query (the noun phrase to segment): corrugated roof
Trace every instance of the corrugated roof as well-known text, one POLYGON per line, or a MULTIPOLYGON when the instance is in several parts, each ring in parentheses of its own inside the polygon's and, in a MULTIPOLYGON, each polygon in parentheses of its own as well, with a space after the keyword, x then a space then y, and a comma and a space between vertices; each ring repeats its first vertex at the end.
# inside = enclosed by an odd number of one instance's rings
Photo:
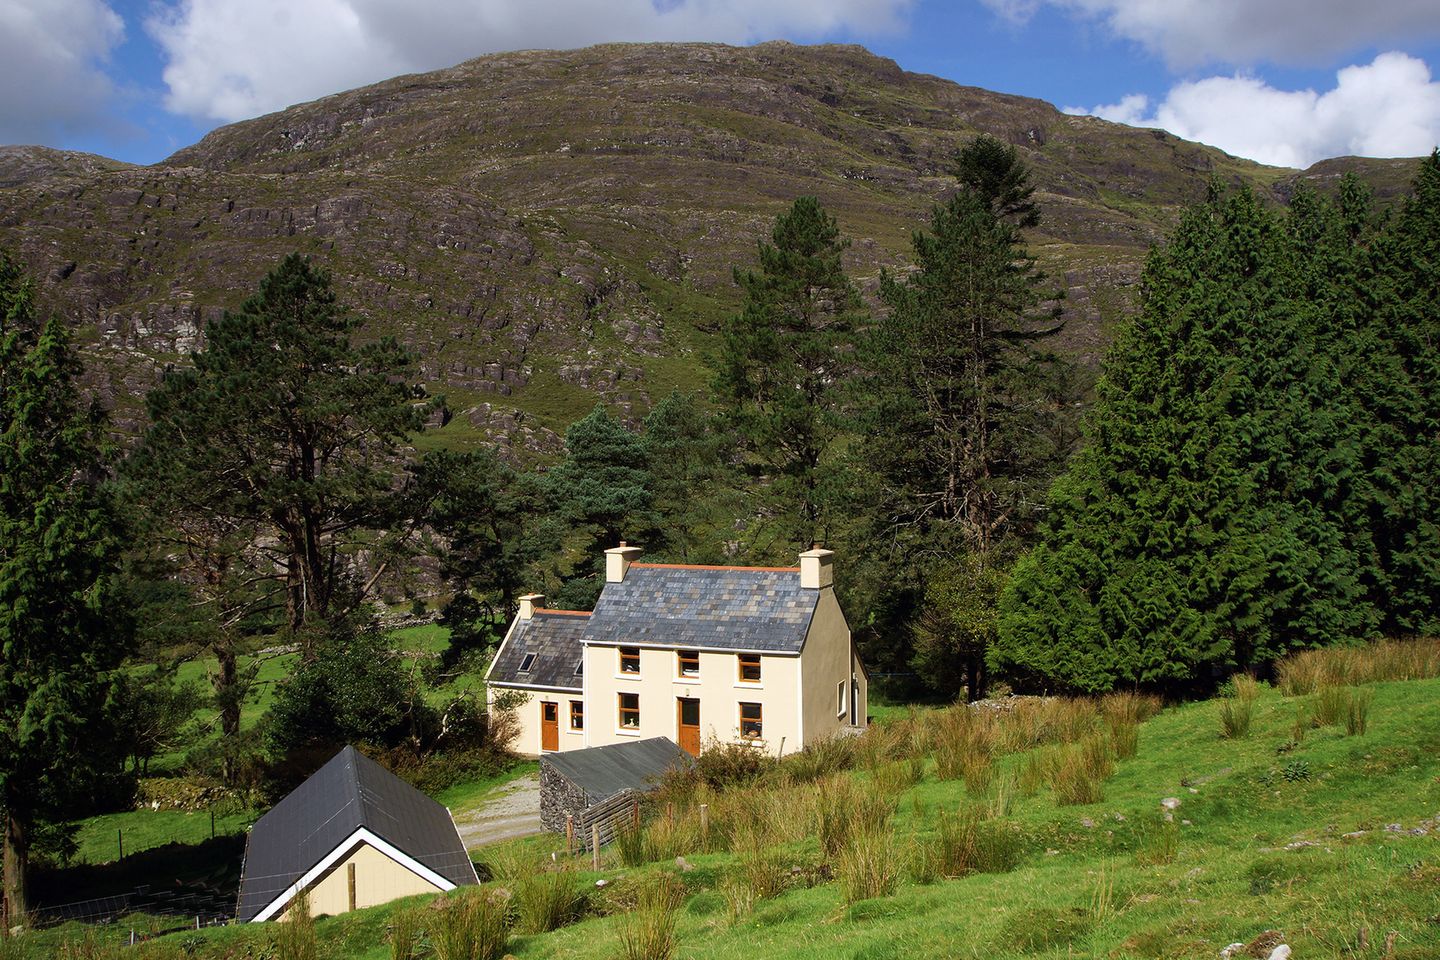
POLYGON ((692 758, 667 737, 649 739, 544 755, 541 759, 542 766, 547 764, 567 780, 577 785, 586 793, 588 802, 594 804, 627 789, 650 789, 670 769, 690 765, 692 758))
POLYGON ((477 884, 476 874, 447 809, 348 745, 256 822, 249 834, 239 899, 238 920, 248 922, 358 829, 364 827, 419 862, 457 885, 477 884))
POLYGON ((585 643, 655 645, 787 653, 798 653, 803 646, 821 591, 801 588, 798 571, 787 568, 742 568, 631 564, 623 582, 606 584, 584 631, 585 643))
POLYGON ((517 620, 509 641, 502 646, 489 673, 490 682, 564 689, 580 692, 583 679, 575 673, 582 657, 581 636, 590 617, 576 612, 537 609, 530 620, 517 620), (535 654, 526 671, 521 669, 528 654, 535 654))

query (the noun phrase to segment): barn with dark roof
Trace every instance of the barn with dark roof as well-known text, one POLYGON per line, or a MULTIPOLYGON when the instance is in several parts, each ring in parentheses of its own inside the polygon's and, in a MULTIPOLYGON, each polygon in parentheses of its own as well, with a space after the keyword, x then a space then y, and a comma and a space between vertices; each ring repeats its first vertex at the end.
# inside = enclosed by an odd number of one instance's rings
POLYGON ((282 919, 300 890, 308 891, 312 916, 336 914, 420 893, 440 892, 479 882, 448 810, 348 745, 256 822, 247 839, 237 912, 240 922, 282 919))
POLYGON ((709 743, 743 742, 780 755, 826 737, 859 731, 866 724, 867 678, 833 587, 833 552, 817 548, 802 553, 795 568, 637 563, 640 549, 623 544, 606 552, 606 582, 592 612, 544 609, 540 595, 527 594, 487 674, 491 708, 514 710, 520 732, 514 747, 521 753, 539 755, 665 736, 694 755, 709 743))

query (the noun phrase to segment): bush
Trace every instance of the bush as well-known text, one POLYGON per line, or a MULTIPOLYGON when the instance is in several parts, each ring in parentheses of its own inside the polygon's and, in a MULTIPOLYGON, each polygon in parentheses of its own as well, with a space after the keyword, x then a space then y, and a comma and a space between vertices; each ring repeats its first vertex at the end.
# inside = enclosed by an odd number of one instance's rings
POLYGON ((702 752, 695 765, 696 773, 702 782, 716 790, 752 783, 777 765, 776 758, 754 745, 726 742, 710 741, 702 752))
POLYGON ((684 898, 682 885, 672 876, 663 874, 652 879, 641 888, 638 899, 637 909, 625 916, 620 925, 620 955, 623 960, 671 960, 678 945, 675 936, 676 913, 684 898))

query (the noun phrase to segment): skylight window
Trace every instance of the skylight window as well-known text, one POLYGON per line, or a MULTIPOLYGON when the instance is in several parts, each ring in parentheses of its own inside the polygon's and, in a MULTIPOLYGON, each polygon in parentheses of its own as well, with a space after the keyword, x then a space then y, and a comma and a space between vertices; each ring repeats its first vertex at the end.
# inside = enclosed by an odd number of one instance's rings
POLYGON ((528 672, 531 668, 537 654, 531 653, 526 653, 523 658, 518 671, 523 673, 528 672))

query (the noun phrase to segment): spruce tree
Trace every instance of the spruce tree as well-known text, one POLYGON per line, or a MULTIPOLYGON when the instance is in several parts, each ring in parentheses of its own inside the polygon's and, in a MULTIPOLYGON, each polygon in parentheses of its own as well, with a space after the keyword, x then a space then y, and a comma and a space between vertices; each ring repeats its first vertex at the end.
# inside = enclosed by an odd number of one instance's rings
POLYGON ((15 263, 0 254, 0 651, 0 813, 4 817, 3 876, 7 926, 26 923, 28 901, 25 882, 32 836, 38 825, 64 816, 69 805, 88 790, 114 743, 105 709, 111 686, 110 673, 127 650, 126 619, 118 608, 115 581, 122 538, 111 498, 103 485, 102 418, 96 407, 82 403, 77 386, 80 368, 63 325, 53 318, 41 324, 33 314, 31 290, 15 263))
POLYGON ((735 280, 745 295, 743 309, 725 323, 714 389, 756 472, 767 478, 768 511, 781 538, 795 549, 826 537, 833 520, 827 513, 826 472, 841 428, 836 391, 853 365, 853 333, 861 305, 858 293, 844 271, 842 259, 848 242, 816 198, 804 196, 777 218, 769 241, 758 243, 759 271, 735 271, 735 280))

